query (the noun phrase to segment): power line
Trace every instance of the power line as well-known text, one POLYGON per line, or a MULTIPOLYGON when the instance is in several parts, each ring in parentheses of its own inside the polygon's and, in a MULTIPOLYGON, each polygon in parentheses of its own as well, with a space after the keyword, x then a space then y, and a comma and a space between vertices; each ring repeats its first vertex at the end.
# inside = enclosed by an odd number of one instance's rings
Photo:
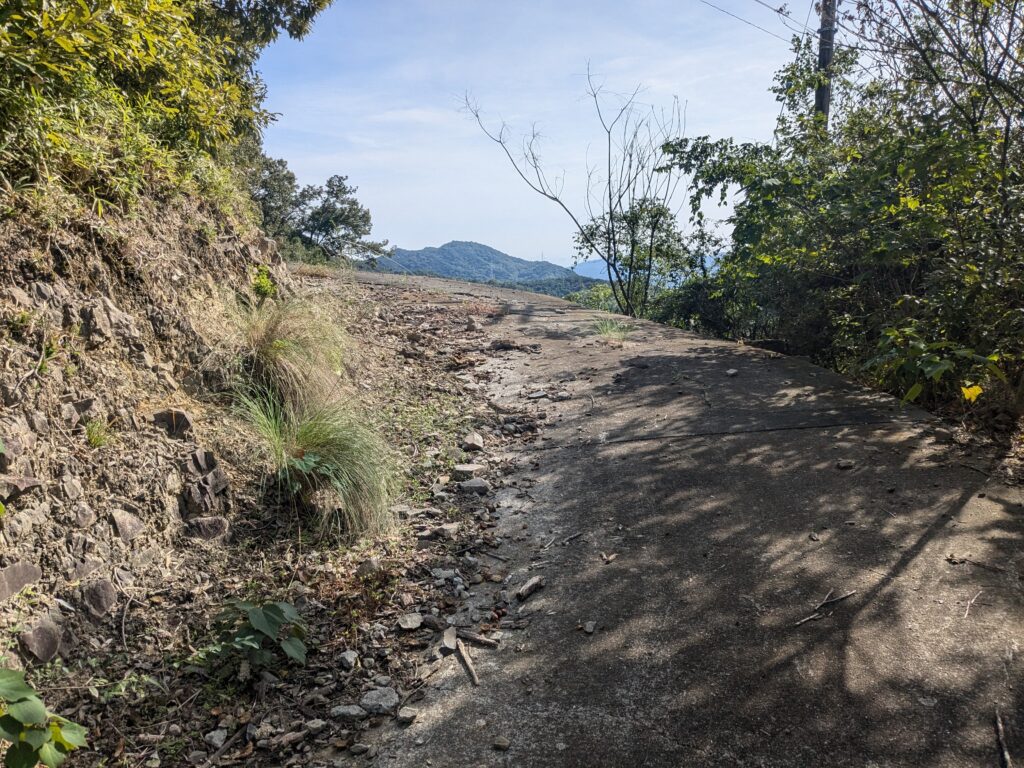
POLYGON ((790 41, 765 28, 737 15, 706 0, 700 0, 700 2, 745 24, 761 31, 783 42, 788 44, 790 41))
MULTIPOLYGON (((783 11, 781 7, 774 7, 763 0, 753 0, 755 2, 771 11, 780 17, 780 20, 789 30, 802 34, 814 31, 805 24, 801 24, 797 21, 787 12, 783 11), (789 26, 786 22, 787 20, 792 22, 802 28, 803 31, 789 26)), ((809 14, 808 19, 809 22, 809 14)))

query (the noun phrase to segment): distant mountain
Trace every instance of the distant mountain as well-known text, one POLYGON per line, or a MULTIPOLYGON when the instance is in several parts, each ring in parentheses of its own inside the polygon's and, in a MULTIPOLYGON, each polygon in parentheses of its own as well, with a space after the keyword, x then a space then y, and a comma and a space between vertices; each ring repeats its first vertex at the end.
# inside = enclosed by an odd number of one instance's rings
POLYGON ((465 241, 452 241, 441 246, 410 250, 396 248, 390 256, 376 258, 376 267, 368 267, 377 271, 434 276, 476 282, 489 283, 559 296, 588 287, 596 282, 569 269, 544 261, 531 261, 514 257, 480 243, 465 241))

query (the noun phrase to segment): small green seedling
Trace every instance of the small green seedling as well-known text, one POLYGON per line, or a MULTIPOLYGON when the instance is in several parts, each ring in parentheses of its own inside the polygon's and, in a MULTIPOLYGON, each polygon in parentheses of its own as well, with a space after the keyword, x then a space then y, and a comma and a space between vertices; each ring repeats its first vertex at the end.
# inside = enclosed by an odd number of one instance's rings
POLYGON ((64 718, 49 712, 35 690, 25 681, 23 673, 12 670, 0 670, 0 742, 8 742, 3 764, 7 768, 33 768, 41 763, 50 768, 55 768, 63 763, 69 753, 87 745, 85 728, 64 718))

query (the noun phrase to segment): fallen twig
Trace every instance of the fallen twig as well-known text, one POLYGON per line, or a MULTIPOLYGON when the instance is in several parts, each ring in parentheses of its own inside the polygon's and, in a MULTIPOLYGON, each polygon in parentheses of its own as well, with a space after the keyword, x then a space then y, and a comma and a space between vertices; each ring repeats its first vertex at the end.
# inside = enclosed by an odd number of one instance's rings
POLYGON ((830 590, 825 597, 813 610, 811 614, 796 622, 793 626, 799 626, 810 621, 815 621, 832 615, 832 613, 822 613, 821 609, 827 605, 831 605, 844 600, 857 593, 853 590, 837 597, 831 597, 834 590, 830 590))
POLYGON ((998 706, 995 710, 995 725, 998 744, 1000 752, 1001 764, 1002 768, 1013 768, 1013 762, 1006 743, 1004 726, 998 706))
MULTIPOLYGON (((840 596, 829 599, 828 595, 824 600, 815 607, 814 611, 816 612, 826 605, 833 604, 844 600, 856 594, 856 590, 851 590, 851 591, 840 596)), ((829 596, 833 593, 830 591, 829 596)))
POLYGON ((474 686, 479 686, 480 682, 479 678, 467 649, 462 641, 457 638, 456 643, 457 652, 467 671, 474 686))
POLYGON ((578 532, 567 537, 561 542, 562 546, 566 545, 577 538, 581 537, 583 534, 582 532, 578 532))
POLYGON ((508 562, 509 558, 490 552, 486 550, 480 550, 479 553, 495 559, 502 562, 508 562))
POLYGON ((963 564, 965 563, 973 565, 992 571, 1002 573, 1006 571, 1003 568, 976 561, 966 558, 959 558, 951 554, 946 558, 949 563, 955 565, 963 564))
POLYGON ((964 616, 965 619, 968 618, 969 612, 974 603, 983 590, 978 590, 978 592, 968 601, 964 616))
POLYGON ((495 648, 499 647, 499 641, 469 630, 457 629, 457 637, 461 638, 469 642, 491 648, 495 648))

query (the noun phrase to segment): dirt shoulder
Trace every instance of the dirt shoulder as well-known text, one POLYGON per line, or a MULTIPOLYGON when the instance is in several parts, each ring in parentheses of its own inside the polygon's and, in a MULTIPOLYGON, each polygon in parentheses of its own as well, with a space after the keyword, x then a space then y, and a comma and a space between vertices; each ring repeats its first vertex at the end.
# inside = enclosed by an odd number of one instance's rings
POLYGON ((374 277, 375 290, 423 290, 454 307, 497 301, 504 311, 485 322, 488 380, 483 394, 500 410, 528 410, 543 427, 537 439, 514 452, 515 469, 494 484, 502 584, 473 590, 480 606, 505 606, 518 629, 502 630, 498 649, 470 648, 479 687, 454 659, 440 660, 428 679, 414 724, 381 733, 375 760, 384 765, 647 766, 711 765, 967 766, 999 764, 1001 750, 1024 754, 1021 641, 1024 636, 1024 495, 999 469, 999 454, 959 447, 948 426, 803 361, 638 321, 620 345, 594 334, 595 314, 543 297, 434 280, 374 277), (522 601, 515 591, 538 576, 545 585, 522 601))

